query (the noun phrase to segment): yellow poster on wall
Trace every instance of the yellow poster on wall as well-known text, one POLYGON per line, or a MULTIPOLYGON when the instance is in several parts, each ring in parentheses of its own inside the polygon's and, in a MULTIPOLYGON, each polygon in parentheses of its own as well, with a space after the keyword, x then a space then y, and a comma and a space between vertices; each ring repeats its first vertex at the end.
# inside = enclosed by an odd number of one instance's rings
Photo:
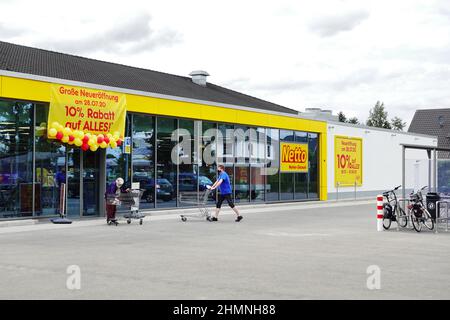
POLYGON ((296 143, 292 143, 280 142, 280 172, 308 172, 308 144, 296 143))
POLYGON ((335 136, 335 186, 356 186, 362 186, 362 139, 360 138, 353 137, 335 136))
POLYGON ((122 144, 125 127, 126 113, 126 96, 122 94, 101 90, 64 85, 57 85, 55 84, 51 86, 51 96, 47 134, 49 138, 57 139, 64 143, 73 144, 85 150, 90 149, 95 152, 99 147, 103 148, 110 147, 114 148, 122 144))

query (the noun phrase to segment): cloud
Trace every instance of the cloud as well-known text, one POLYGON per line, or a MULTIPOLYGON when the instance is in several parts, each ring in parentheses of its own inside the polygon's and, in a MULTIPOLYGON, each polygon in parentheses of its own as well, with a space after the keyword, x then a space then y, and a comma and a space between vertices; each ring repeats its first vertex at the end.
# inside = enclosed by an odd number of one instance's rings
POLYGON ((353 30, 356 27, 369 17, 369 12, 364 10, 360 10, 356 11, 352 11, 345 14, 335 15, 326 15, 314 20, 309 23, 309 29, 323 37, 330 37, 342 32, 353 30))
POLYGON ((104 32, 94 32, 85 37, 76 39, 49 39, 36 43, 36 45, 53 50, 82 55, 101 51, 108 52, 113 52, 117 54, 135 54, 147 51, 151 51, 160 47, 168 47, 180 42, 182 39, 181 34, 173 30, 165 28, 155 30, 150 26, 151 20, 151 16, 147 14, 142 14, 125 23, 119 24, 104 32))
POLYGON ((23 34, 24 30, 21 29, 16 27, 12 27, 7 25, 3 23, 0 23, 0 38, 4 39, 13 38, 19 36, 23 34))

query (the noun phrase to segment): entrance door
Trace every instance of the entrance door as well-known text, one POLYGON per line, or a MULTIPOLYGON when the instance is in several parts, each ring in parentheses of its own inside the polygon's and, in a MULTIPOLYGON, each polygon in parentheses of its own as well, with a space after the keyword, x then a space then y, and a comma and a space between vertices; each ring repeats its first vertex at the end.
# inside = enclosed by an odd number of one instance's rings
POLYGON ((102 150, 95 152, 83 152, 78 148, 68 148, 67 153, 67 206, 66 211, 68 216, 74 218, 84 216, 99 216, 100 212, 100 202, 103 198, 100 193, 100 180, 105 178, 100 175, 101 171, 104 166, 101 162, 102 154, 102 150))

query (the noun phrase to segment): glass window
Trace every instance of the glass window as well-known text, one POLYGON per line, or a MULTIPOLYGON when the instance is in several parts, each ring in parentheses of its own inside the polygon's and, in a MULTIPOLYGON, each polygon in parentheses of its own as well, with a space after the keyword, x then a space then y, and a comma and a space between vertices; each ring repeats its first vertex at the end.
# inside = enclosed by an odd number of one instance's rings
MULTIPOLYGON (((201 121, 201 127, 199 130, 202 134, 200 144, 200 151, 202 159, 199 172, 199 185, 200 197, 206 189, 206 185, 212 185, 216 179, 217 175, 216 158, 217 157, 216 150, 217 126, 215 123, 201 121)), ((215 197, 216 191, 213 191, 211 195, 208 199, 208 201, 211 205, 215 201, 215 197)))
MULTIPOLYGON (((194 153, 195 147, 195 129, 196 121, 179 119, 179 139, 180 147, 178 151, 179 159, 179 167, 178 188, 181 200, 178 206, 193 206, 192 200, 197 199, 198 191, 198 183, 201 183, 198 179, 198 168, 194 161, 195 157, 194 153), (183 203, 183 198, 189 200, 183 203)), ((204 183, 206 179, 202 178, 202 183, 204 183)), ((206 189, 206 184, 201 187, 206 189)), ((208 185, 210 181, 206 181, 208 185)))
MULTIPOLYGON (((122 146, 114 149, 110 148, 106 148, 106 181, 107 185, 112 183, 119 177, 123 178, 127 187, 131 187, 131 154, 124 153, 124 143, 122 146)), ((126 124, 124 136, 127 137, 131 137, 132 133, 131 130, 132 114, 127 114, 126 120, 126 124)), ((127 207, 118 206, 117 209, 119 211, 128 211, 127 207)))
POLYGON ((218 144, 218 162, 226 166, 232 166, 234 158, 234 125, 219 124, 218 129, 222 142, 218 144))
POLYGON ((35 127, 35 208, 35 215, 40 216, 54 215, 59 214, 59 201, 61 184, 66 182, 66 163, 65 146, 55 141, 47 138, 47 132, 48 106, 42 105, 36 105, 35 116, 36 114, 35 127))
POLYGON ((154 208, 155 186, 155 175, 154 150, 155 138, 154 117, 146 115, 133 114, 132 121, 132 147, 132 179, 133 183, 140 183, 140 190, 144 190, 141 200, 140 207, 143 209, 154 208))
POLYGON ((280 140, 283 141, 295 141, 295 139, 294 132, 290 130, 280 130, 280 140))
POLYGON ((267 129, 267 155, 266 174, 267 178, 266 189, 266 201, 275 201, 279 200, 279 165, 280 161, 279 156, 280 149, 279 142, 279 129, 267 129))
POLYGON ((292 173, 281 173, 280 176, 280 200, 293 200, 294 192, 294 174, 292 173))
POLYGON ((308 133, 309 139, 309 167, 308 186, 308 190, 309 198, 314 199, 319 199, 319 192, 318 188, 319 184, 318 182, 319 176, 318 170, 319 164, 319 137, 317 133, 308 133))
MULTIPOLYGON (((23 217, 32 216, 33 210, 32 184, 33 178, 33 107, 32 103, 24 103, 4 101, 0 101, 0 218, 23 217)), ((35 206, 36 211, 40 211, 41 204, 37 202, 35 206)))
POLYGON ((251 170, 250 174, 251 180, 251 188, 250 197, 251 201, 264 201, 265 197, 265 184, 266 176, 264 168, 265 150, 265 128, 258 128, 256 129, 252 129, 250 135, 250 140, 251 170))
POLYGON ((177 128, 177 119, 158 117, 157 120, 157 179, 156 183, 157 201, 157 207, 176 207, 177 203, 177 165, 172 160, 172 152, 178 142, 172 140, 173 133, 177 128))
MULTIPOLYGON (((295 173, 295 185, 294 183, 295 191, 295 199, 301 200, 307 198, 307 189, 308 173, 295 173)), ((307 144, 308 142, 308 133, 304 132, 295 131, 295 142, 299 143, 303 143, 307 144)))
MULTIPOLYGON (((236 165, 235 168, 235 177, 234 182, 235 180, 234 186, 235 200, 237 203, 242 202, 248 202, 249 200, 249 181, 250 183, 249 174, 249 167, 247 166, 240 166, 236 165)), ((231 180, 231 175, 230 178, 231 180)))
POLYGON ((235 163, 249 163, 249 158, 250 154, 249 149, 249 139, 250 141, 249 132, 250 132, 248 127, 244 126, 235 126, 234 137, 234 146, 235 152, 234 152, 236 160, 235 163))

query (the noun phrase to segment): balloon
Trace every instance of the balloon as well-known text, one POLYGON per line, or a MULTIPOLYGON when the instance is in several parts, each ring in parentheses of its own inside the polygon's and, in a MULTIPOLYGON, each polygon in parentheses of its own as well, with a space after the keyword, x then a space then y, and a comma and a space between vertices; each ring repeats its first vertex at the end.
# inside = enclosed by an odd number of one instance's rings
POLYGON ((83 145, 83 141, 81 139, 77 138, 75 138, 74 143, 77 147, 79 147, 83 145))
POLYGON ((83 151, 87 151, 89 149, 89 145, 85 144, 82 144, 81 148, 83 151))
POLYGON ((63 131, 64 135, 68 136, 72 134, 72 130, 71 129, 66 127, 66 128, 63 129, 63 131))
POLYGON ((89 140, 90 140, 88 135, 85 135, 81 138, 83 143, 87 144, 89 140))
POLYGON ((114 141, 118 141, 120 137, 118 136, 120 135, 114 135, 113 137, 114 141))
POLYGON ((91 147, 90 145, 90 150, 94 152, 97 151, 98 147, 97 145, 92 145, 91 147))
POLYGON ((113 135, 116 136, 117 134, 118 138, 120 136, 120 132, 118 131, 116 131, 116 133, 115 131, 113 135))
POLYGON ((87 144, 90 146, 97 144, 96 143, 96 141, 92 138, 90 138, 87 144))
POLYGON ((117 145, 120 146, 122 145, 122 140, 119 138, 117 141, 117 145))
POLYGON ((49 137, 56 137, 57 133, 58 133, 56 129, 52 127, 48 132, 49 137))
POLYGON ((104 141, 102 143, 101 141, 100 147, 104 149, 105 148, 109 145, 104 141))
POLYGON ((58 132, 57 133, 55 137, 57 138, 55 139, 61 140, 64 136, 62 132, 60 131, 58 132))
POLYGON ((51 127, 51 128, 58 129, 59 127, 59 123, 57 122, 52 122, 51 127))
POLYGON ((75 140, 75 136, 73 135, 69 135, 69 141, 72 142, 75 140))
POLYGON ((69 141, 69 137, 66 135, 64 135, 61 140, 63 143, 68 143, 69 141))
POLYGON ((110 144, 111 148, 116 148, 117 147, 117 143, 115 141, 111 141, 110 144))
POLYGON ((104 136, 104 142, 107 144, 111 143, 110 142, 110 138, 106 136, 105 138, 104 136))
POLYGON ((97 143, 100 144, 104 141, 104 137, 101 133, 100 135, 98 135, 97 139, 97 143))

